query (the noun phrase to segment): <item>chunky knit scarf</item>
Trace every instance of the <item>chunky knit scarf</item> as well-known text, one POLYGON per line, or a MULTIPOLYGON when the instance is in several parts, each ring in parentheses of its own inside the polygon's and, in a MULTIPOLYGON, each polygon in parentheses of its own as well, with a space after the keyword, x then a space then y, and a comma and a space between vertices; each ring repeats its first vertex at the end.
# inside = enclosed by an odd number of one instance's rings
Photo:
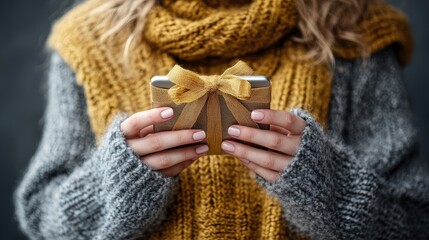
MULTIPOLYGON (((125 35, 118 35, 118 43, 111 46, 99 42, 101 32, 95 27, 104 16, 88 14, 104 0, 89 0, 77 6, 56 23, 49 38, 49 45, 60 53, 75 71, 78 83, 84 87, 90 121, 98 144, 112 118, 119 112, 131 113, 151 109, 150 88, 149 81, 153 75, 165 75, 177 63, 185 68, 205 75, 220 74, 240 59, 249 64, 257 75, 268 75, 271 80, 271 108, 277 110, 287 110, 293 107, 301 107, 311 112, 318 121, 326 126, 330 101, 332 77, 326 65, 313 66, 308 62, 297 62, 295 57, 305 53, 305 47, 291 41, 290 36, 295 32, 298 18, 293 0, 191 0, 164 0, 156 4, 148 15, 144 33, 145 40, 132 51, 132 69, 125 69, 121 63, 109 57, 109 50, 122 52, 120 41, 127 39, 125 35)), ((297 239, 282 216, 283 212, 277 199, 269 194, 249 175, 249 171, 236 158, 229 155, 210 155, 199 159, 179 175, 179 190, 170 208, 169 217, 151 232, 151 239, 288 239, 297 239)), ((407 19, 395 9, 383 3, 375 3, 370 5, 370 16, 359 26, 368 42, 372 52, 394 43, 398 45, 398 57, 403 64, 410 60, 412 45, 407 19)), ((337 57, 352 59, 358 56, 357 49, 345 46, 338 46, 333 50, 337 57)))

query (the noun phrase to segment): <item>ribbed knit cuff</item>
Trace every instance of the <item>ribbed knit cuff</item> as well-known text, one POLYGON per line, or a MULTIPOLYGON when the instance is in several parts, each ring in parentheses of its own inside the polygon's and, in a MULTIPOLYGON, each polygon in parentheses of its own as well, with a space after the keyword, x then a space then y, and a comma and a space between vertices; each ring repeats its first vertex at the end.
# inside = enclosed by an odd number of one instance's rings
POLYGON ((321 127, 307 111, 300 109, 294 109, 293 112, 305 120, 307 124, 303 132, 300 145, 296 154, 291 161, 290 165, 283 171, 277 181, 270 183, 258 175, 256 177, 257 182, 263 186, 269 193, 279 198, 284 210, 285 218, 296 228, 315 239, 341 239, 345 238, 360 239, 366 239, 370 230, 377 230, 372 227, 377 226, 388 229, 390 233, 399 233, 386 222, 381 226, 377 219, 388 219, 399 224, 398 220, 403 213, 400 209, 386 213, 380 211, 382 205, 387 204, 394 207, 390 200, 380 192, 381 181, 375 174, 359 164, 351 150, 327 138, 321 127))
POLYGON ((139 187, 137 184, 142 184, 140 187, 144 186, 146 190, 158 190, 166 186, 174 185, 177 181, 178 177, 168 177, 152 169, 142 162, 138 155, 128 146, 124 135, 120 129, 120 125, 129 115, 125 113, 120 113, 113 118, 112 122, 98 151, 102 165, 104 180, 103 184, 106 192, 110 193, 119 192, 124 193, 124 191, 139 190, 132 187, 139 187), (122 188, 118 188, 119 184, 122 188))
MULTIPOLYGON (((288 191, 284 186, 286 185, 296 185, 293 187, 304 188, 313 188, 308 181, 301 181, 305 179, 310 180, 310 178, 316 177, 320 178, 316 183, 326 185, 328 180, 325 172, 321 172, 321 167, 323 168, 321 164, 326 165, 326 162, 322 163, 325 158, 329 158, 331 154, 330 150, 326 148, 327 144, 324 142, 322 129, 320 126, 309 113, 301 109, 293 109, 291 111, 305 120, 307 124, 304 130, 301 138, 301 142, 298 148, 296 155, 292 158, 290 163, 282 173, 276 182, 271 183, 258 175, 256 180, 271 193, 280 195, 288 191)), ((291 194, 298 194, 294 191, 290 191, 291 194)), ((306 192, 306 190, 299 190, 299 192, 306 192)))
POLYGON ((68 219, 68 223, 72 224, 83 236, 104 239, 123 239, 138 235, 152 227, 153 223, 159 222, 164 216, 166 206, 171 202, 171 198, 176 189, 177 177, 168 177, 151 169, 141 161, 131 148, 127 145, 126 140, 120 128, 120 123, 128 117, 126 113, 121 113, 114 117, 92 159, 88 165, 88 169, 70 179, 71 183, 60 192, 60 205, 68 219))
POLYGON ((332 173, 334 163, 331 158, 332 154, 332 150, 323 137, 323 132, 321 127, 307 111, 300 109, 293 109, 292 112, 304 119, 307 123, 301 138, 301 142, 296 153, 288 167, 283 171, 277 181, 271 183, 258 175, 256 177, 257 182, 263 186, 269 193, 279 198, 284 208, 286 219, 300 230, 311 234, 321 230, 326 232, 333 236, 335 231, 330 223, 335 222, 335 219, 330 218, 331 214, 336 209, 329 209, 334 198, 332 190, 335 184, 332 173), (317 223, 321 213, 330 213, 324 217, 325 223, 317 223))

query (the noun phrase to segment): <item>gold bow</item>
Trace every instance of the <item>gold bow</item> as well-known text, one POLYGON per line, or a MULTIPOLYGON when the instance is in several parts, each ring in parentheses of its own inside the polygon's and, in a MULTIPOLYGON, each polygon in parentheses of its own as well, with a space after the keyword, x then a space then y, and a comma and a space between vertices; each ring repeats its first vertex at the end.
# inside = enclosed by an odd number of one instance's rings
POLYGON ((251 83, 235 75, 249 75, 253 73, 253 69, 240 59, 236 64, 226 70, 220 75, 199 75, 176 64, 167 75, 168 79, 176 85, 167 90, 158 88, 152 86, 153 97, 152 101, 167 103, 172 100, 176 105, 184 103, 186 104, 171 130, 188 129, 193 127, 203 107, 207 104, 207 143, 209 146, 209 154, 221 154, 221 149, 222 135, 221 110, 218 96, 221 95, 225 100, 227 106, 230 111, 239 124, 252 127, 259 128, 258 124, 251 119, 249 110, 237 99, 244 100, 251 102, 270 102, 270 96, 266 91, 268 87, 260 88, 251 88, 251 83), (161 96, 164 95, 166 90, 169 97, 169 101, 161 96))
POLYGON ((192 102, 207 94, 208 91, 212 97, 214 92, 221 94, 228 94, 242 100, 248 99, 250 97, 251 85, 248 81, 242 79, 234 75, 249 75, 253 73, 253 69, 243 61, 239 60, 235 65, 225 70, 223 74, 219 76, 215 75, 205 76, 199 75, 176 64, 169 72, 167 75, 170 81, 176 84, 167 91, 172 100, 177 104, 192 102))

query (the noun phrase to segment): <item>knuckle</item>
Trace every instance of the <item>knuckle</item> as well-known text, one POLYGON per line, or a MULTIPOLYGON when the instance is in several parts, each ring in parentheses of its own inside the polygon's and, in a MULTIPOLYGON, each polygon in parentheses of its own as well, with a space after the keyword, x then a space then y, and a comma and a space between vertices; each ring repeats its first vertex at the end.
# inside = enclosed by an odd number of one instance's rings
POLYGON ((168 156, 164 154, 161 154, 158 159, 158 164, 160 168, 165 168, 169 167, 170 163, 170 160, 168 156))
POLYGON ((255 138, 255 131, 252 129, 245 129, 243 130, 245 138, 250 141, 253 142, 254 142, 255 138))
POLYGON ((245 159, 248 159, 249 153, 250 152, 246 149, 240 146, 236 146, 236 151, 235 151, 237 155, 238 156, 245 159))
POLYGON ((153 136, 153 135, 149 137, 149 142, 150 146, 153 151, 158 151, 162 149, 162 145, 160 140, 159 137, 153 136))
POLYGON ((269 147, 272 148, 277 149, 281 148, 283 143, 283 139, 280 135, 276 134, 270 139, 269 143, 269 147))
POLYGON ((266 168, 273 169, 275 165, 276 161, 273 155, 271 154, 269 154, 267 158, 265 158, 263 162, 263 166, 266 168))
POLYGON ((283 120, 284 126, 289 127, 293 124, 293 118, 292 114, 286 111, 284 113, 283 120))

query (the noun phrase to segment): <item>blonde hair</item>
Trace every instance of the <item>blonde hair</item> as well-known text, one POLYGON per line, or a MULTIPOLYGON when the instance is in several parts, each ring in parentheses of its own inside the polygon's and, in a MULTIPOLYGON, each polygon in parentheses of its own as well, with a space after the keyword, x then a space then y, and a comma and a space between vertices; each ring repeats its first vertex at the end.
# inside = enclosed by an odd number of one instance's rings
MULTIPOLYGON (((365 14, 369 0, 332 0, 328 1, 318 0, 295 0, 298 12, 300 16, 298 24, 300 35, 293 38, 294 41, 306 44, 309 48, 308 53, 302 59, 314 60, 315 65, 326 61, 332 69, 335 63, 333 48, 340 42, 350 44, 359 47, 363 57, 367 55, 368 50, 362 37, 357 31, 355 27, 360 20, 365 17, 365 14)), ((130 51, 134 44, 138 44, 142 39, 145 17, 157 0, 108 0, 93 11, 94 14, 104 13, 105 17, 98 26, 102 31, 101 41, 106 41, 112 44, 113 40, 120 31, 125 31, 125 35, 129 37, 123 41, 123 61, 128 61, 130 51)))
POLYGON ((113 44, 113 40, 120 31, 125 31, 125 35, 128 36, 123 45, 123 61, 128 64, 130 50, 132 49, 133 44, 139 43, 142 39, 142 34, 147 14, 155 3, 157 0, 109 0, 92 11, 92 14, 104 13, 104 18, 98 26, 102 30, 102 34, 100 38, 101 41, 107 41, 109 45, 113 44))
POLYGON ((333 50, 336 44, 340 43, 352 45, 359 48, 362 57, 368 56, 369 50, 361 34, 358 33, 356 27, 359 22, 366 17, 367 9, 369 0, 332 0, 328 1, 318 0, 295 0, 298 12, 300 16, 298 25, 301 35, 300 37, 295 37, 293 41, 304 43, 309 46, 309 50, 304 59, 313 59, 315 63, 328 62, 332 68, 335 64, 333 50))

